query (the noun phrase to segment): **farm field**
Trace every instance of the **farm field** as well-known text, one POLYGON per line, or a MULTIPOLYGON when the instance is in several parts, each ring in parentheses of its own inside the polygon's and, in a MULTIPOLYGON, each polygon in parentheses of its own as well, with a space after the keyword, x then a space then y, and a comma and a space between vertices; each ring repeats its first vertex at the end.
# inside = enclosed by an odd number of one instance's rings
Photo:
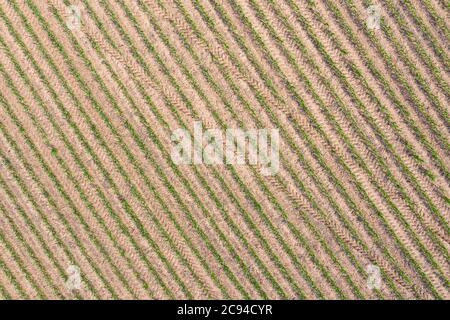
POLYGON ((0 2, 0 299, 450 299, 450 3, 443 0, 279 0, 110 0, 9 0, 0 2))

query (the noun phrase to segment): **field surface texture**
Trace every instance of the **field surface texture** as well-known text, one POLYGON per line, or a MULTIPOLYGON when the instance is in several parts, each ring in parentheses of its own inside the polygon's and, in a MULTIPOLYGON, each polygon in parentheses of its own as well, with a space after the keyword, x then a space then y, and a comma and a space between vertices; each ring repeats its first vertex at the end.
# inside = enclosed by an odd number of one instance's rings
POLYGON ((0 0, 0 299, 450 299, 450 3, 445 0, 218 0, 0 0), (257 140, 227 145, 211 132, 225 137, 229 129, 260 133, 257 140), (239 161, 207 160, 230 147, 239 161), (182 131, 189 161, 176 159, 182 131), (259 162, 252 158, 250 150, 257 150, 259 162), (271 163, 259 157, 265 149, 271 163))

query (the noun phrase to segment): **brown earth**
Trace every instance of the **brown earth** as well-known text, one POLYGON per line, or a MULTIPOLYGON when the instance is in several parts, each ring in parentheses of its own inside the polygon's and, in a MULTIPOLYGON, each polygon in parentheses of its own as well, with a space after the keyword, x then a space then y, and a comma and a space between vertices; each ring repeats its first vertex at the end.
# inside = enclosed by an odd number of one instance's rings
POLYGON ((380 2, 381 28, 367 29, 367 1, 187 1, 73 1, 80 19, 60 0, 39 1, 11 0, 0 5, 0 299, 450 299, 450 247, 449 40, 448 12, 439 1, 419 1, 414 9, 397 0, 380 2), (175 129, 184 128, 193 134, 195 122, 201 122, 204 129, 279 129, 279 171, 266 177, 258 164, 176 164, 170 156, 175 144, 170 138, 175 129), (373 277, 380 277, 381 287, 371 287, 373 277))

